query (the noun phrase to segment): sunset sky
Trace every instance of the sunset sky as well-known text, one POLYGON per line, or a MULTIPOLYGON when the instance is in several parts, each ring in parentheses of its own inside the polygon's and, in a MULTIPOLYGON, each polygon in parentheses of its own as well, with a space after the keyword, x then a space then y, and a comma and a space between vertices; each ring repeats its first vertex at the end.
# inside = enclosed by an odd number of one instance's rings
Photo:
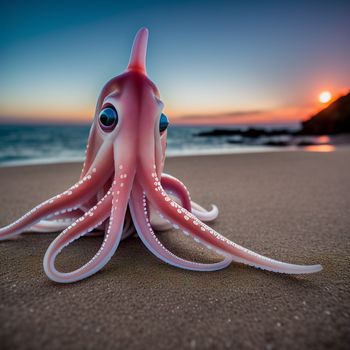
POLYGON ((322 107, 317 99, 321 91, 330 91, 335 97, 350 90, 350 1, 221 1, 106 1, 19 1, 15 0, 1 3, 0 40, 0 121, 87 122, 92 118, 98 94, 106 81, 125 70, 134 34, 142 26, 149 27, 150 35, 147 61, 148 73, 160 90, 166 113, 173 122, 192 124, 199 123, 218 124, 223 123, 244 124, 298 122, 322 107))

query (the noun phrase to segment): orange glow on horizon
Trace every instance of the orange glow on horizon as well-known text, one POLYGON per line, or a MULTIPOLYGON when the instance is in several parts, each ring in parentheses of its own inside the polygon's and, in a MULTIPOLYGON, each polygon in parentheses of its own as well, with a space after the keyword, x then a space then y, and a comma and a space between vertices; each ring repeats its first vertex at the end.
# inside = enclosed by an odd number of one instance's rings
POLYGON ((76 109, 65 108, 61 106, 50 107, 52 108, 39 107, 31 108, 29 112, 22 108, 17 108, 16 112, 10 109, 0 109, 0 124, 2 120, 8 123, 12 121, 16 123, 18 122, 31 123, 31 122, 36 123, 86 123, 90 122, 94 116, 95 108, 94 106, 88 106, 84 108, 80 108, 76 109))
POLYGON ((304 150, 310 152, 318 152, 327 153, 335 151, 335 146, 327 144, 322 144, 324 145, 312 145, 303 147, 304 150))
MULTIPOLYGON (((317 100, 301 106, 278 107, 269 109, 236 110, 232 109, 227 112, 214 109, 203 112, 193 107, 188 114, 184 114, 182 107, 176 109, 166 105, 164 112, 169 118, 173 125, 236 125, 272 124, 297 123, 306 120, 327 106, 341 96, 345 95, 349 91, 345 89, 336 93, 324 89, 318 96, 317 100)), ((54 105, 48 101, 39 105, 32 103, 29 105, 13 105, 12 103, 7 106, 0 107, 0 123, 46 123, 50 124, 55 123, 90 123, 94 115, 95 109, 95 103, 87 104, 72 103, 66 104, 54 105)))
POLYGON ((308 115, 314 112, 314 108, 304 107, 286 107, 282 108, 278 108, 270 110, 233 112, 224 113, 202 114, 198 113, 194 115, 174 117, 168 114, 173 124, 184 125, 213 125, 248 124, 273 124, 295 122, 295 123, 300 122, 308 115))
MULTIPOLYGON (((268 110, 223 112, 214 113, 197 113, 186 116, 181 116, 173 110, 169 110, 165 109, 164 113, 168 116, 173 125, 218 125, 251 124, 257 124, 294 122, 298 122, 304 119, 306 115, 314 112, 313 109, 306 107, 301 108, 295 107, 287 107, 268 110)), ((85 108, 71 110, 68 108, 53 107, 48 109, 43 107, 39 108, 31 108, 30 112, 21 109, 15 112, 8 110, 0 110, 0 122, 13 122, 56 123, 88 123, 92 120, 94 113, 94 106, 88 106, 85 108)))

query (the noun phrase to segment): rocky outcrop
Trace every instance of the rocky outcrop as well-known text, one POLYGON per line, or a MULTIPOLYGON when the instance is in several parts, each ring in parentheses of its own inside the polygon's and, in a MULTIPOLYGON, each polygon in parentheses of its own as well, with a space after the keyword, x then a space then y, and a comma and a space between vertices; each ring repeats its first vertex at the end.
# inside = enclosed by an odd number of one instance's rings
POLYGON ((302 123, 302 134, 321 135, 329 135, 343 133, 350 133, 350 92, 348 94, 339 98, 324 109, 312 117, 308 120, 302 123))

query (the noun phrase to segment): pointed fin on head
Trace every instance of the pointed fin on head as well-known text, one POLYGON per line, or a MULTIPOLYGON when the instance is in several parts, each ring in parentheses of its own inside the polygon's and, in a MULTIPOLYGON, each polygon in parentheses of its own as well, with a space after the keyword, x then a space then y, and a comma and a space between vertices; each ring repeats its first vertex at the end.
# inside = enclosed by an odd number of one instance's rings
POLYGON ((148 38, 148 28, 141 28, 137 33, 134 40, 127 69, 128 70, 137 71, 141 73, 146 74, 146 58, 148 38))

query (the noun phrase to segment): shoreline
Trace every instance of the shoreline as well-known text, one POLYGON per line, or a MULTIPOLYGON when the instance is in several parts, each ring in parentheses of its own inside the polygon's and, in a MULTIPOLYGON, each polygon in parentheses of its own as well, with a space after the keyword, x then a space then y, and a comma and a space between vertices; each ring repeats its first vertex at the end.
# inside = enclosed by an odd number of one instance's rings
MULTIPOLYGON (((181 150, 177 151, 171 151, 167 152, 166 159, 174 158, 189 157, 204 156, 245 154, 266 153, 291 152, 329 152, 338 151, 344 149, 350 149, 350 145, 316 145, 301 147, 293 146, 283 147, 251 146, 239 148, 225 149, 202 150, 191 150, 185 151, 181 150), (330 149, 326 149, 325 146, 333 147, 330 149)), ((17 160, 0 163, 0 168, 41 165, 82 163, 85 158, 83 157, 78 157, 76 158, 70 158, 60 159, 46 158, 27 160, 17 160)))
MULTIPOLYGON (((167 158, 183 157, 194 156, 201 156, 222 155, 239 154, 272 152, 295 151, 299 148, 289 147, 273 147, 249 146, 247 147, 227 149, 216 149, 208 150, 210 149, 198 150, 199 149, 194 150, 182 151, 184 150, 168 151, 166 157, 167 158)), ((80 163, 84 161, 85 157, 78 157, 76 158, 67 158, 60 160, 48 158, 35 159, 29 160, 17 160, 6 162, 0 163, 0 167, 23 166, 37 165, 56 164, 61 164, 80 163)))

